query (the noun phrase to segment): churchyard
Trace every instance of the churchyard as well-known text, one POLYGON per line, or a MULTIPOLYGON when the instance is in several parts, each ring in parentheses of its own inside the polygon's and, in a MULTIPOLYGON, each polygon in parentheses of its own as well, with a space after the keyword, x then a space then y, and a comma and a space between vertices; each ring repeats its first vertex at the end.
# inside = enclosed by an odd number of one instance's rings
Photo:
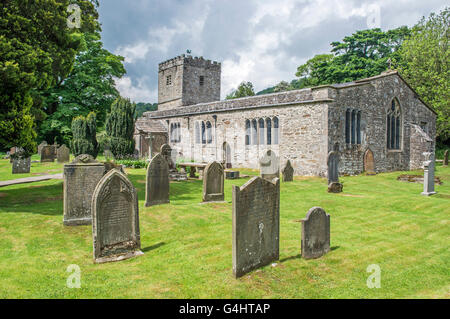
MULTIPOLYGON (((128 178, 137 190, 141 255, 130 259, 99 264, 93 263, 93 225, 75 226, 63 226, 64 199, 62 179, 0 187, 0 298, 449 298, 450 282, 448 241, 450 234, 450 168, 437 163, 435 175, 442 181, 441 185, 436 184, 434 196, 422 196, 423 184, 398 181, 397 177, 403 174, 423 175, 423 171, 381 173, 376 175, 338 176, 344 191, 337 193, 327 192, 327 178, 295 176, 292 182, 280 180, 279 259, 235 278, 232 268, 233 255, 232 202, 233 185, 242 186, 261 173, 257 170, 239 169, 242 178, 224 181, 224 201, 203 202, 204 181, 192 179, 170 182, 170 203, 146 206, 146 169, 125 169, 128 178), (301 256, 302 226, 301 221, 312 207, 321 207, 330 217, 330 247, 326 254, 314 259, 308 259, 301 256), (380 288, 369 288, 367 282, 374 265, 380 268, 380 288), (67 283, 74 270, 72 264, 80 268, 81 288, 69 288, 67 283)), ((33 155, 30 174, 11 174, 11 165, 8 159, 0 159, 0 181, 33 176, 63 173, 63 164, 56 161, 40 163, 38 155, 33 155)), ((213 193, 222 191, 219 186, 213 193)), ((100 155, 96 160, 105 161, 100 155)))

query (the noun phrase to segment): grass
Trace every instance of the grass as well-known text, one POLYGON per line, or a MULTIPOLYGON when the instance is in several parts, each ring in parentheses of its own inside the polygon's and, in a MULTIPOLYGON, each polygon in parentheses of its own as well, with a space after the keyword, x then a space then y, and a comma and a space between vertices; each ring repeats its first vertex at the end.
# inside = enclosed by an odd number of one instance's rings
MULTIPOLYGON (((436 174, 444 183, 435 187, 438 194, 430 197, 421 196, 422 185, 397 181, 396 177, 406 172, 385 173, 374 176, 362 176, 343 177, 344 192, 340 194, 327 194, 326 179, 311 177, 297 177, 293 183, 281 183, 280 259, 274 267, 270 265, 252 272, 237 280, 232 277, 231 185, 243 185, 248 179, 225 181, 226 203, 200 204, 202 195, 202 182, 194 180, 170 183, 170 204, 145 208, 144 204, 145 192, 145 169, 126 169, 139 194, 140 225, 143 256, 119 262, 96 265, 92 261, 92 235, 90 226, 66 227, 62 225, 62 181, 55 180, 0 188, 0 298, 450 298, 450 255, 448 247, 450 232, 450 168, 438 166, 436 174), (331 215, 331 252, 319 259, 305 261, 300 255, 301 225, 299 221, 312 206, 321 206, 331 215), (366 270, 371 263, 381 266, 381 289, 368 289, 366 283, 369 274, 366 270), (81 269, 81 289, 70 289, 65 286, 69 274, 66 270, 70 264, 77 264, 81 269)), ((33 163, 32 172, 62 171, 62 165, 33 163)), ((0 160, 0 180, 10 179, 10 167, 8 160, 0 160)), ((256 170, 241 170, 242 174, 256 175, 256 170)), ((417 170, 409 174, 422 174, 417 170)))

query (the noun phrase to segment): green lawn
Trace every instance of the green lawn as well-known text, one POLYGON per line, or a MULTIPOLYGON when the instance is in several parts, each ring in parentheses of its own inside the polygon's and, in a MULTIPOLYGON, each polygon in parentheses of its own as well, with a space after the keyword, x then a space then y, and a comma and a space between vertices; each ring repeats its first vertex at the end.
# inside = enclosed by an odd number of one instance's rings
MULTIPOLYGON (((280 261, 274 267, 270 265, 252 272, 237 280, 232 277, 231 184, 242 185, 249 179, 226 181, 226 204, 201 204, 202 181, 174 182, 170 184, 171 204, 144 208, 145 169, 128 169, 127 173, 139 192, 140 225, 143 256, 119 262, 96 265, 92 260, 92 238, 90 226, 64 227, 62 223, 63 202, 62 181, 56 180, 0 188, 0 298, 267 298, 450 298, 450 169, 438 166, 436 174, 445 184, 435 186, 438 194, 430 197, 421 196, 422 185, 397 181, 395 177, 406 172, 385 173, 374 176, 343 177, 344 194, 327 194, 326 179, 297 177, 293 183, 281 183, 280 261), (331 252, 319 259, 305 260, 300 257, 301 225, 299 221, 312 206, 322 206, 331 216, 331 252), (381 289, 368 289, 365 283, 369 275, 366 270, 370 264, 378 264, 381 268, 381 289), (66 288, 67 268, 71 263, 81 267, 81 289, 66 288)), ((62 165, 33 163, 32 172, 58 173, 62 171, 62 165)), ((12 179, 11 168, 8 160, 0 160, 0 180, 12 179)), ((256 171, 243 170, 248 174, 256 175, 256 171)))

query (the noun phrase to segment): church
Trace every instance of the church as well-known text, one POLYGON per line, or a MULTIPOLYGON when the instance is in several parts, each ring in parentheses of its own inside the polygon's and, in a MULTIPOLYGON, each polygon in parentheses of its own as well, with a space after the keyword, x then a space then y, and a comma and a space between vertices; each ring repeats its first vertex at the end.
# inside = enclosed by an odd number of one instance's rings
POLYGON ((379 172, 416 169, 421 168, 425 152, 435 152, 436 114, 418 95, 400 75, 397 71, 390 70, 376 76, 356 81, 228 100, 220 100, 221 78, 221 63, 187 55, 182 55, 158 64, 158 110, 144 113, 135 123, 136 153, 145 158, 155 156, 162 144, 167 143, 176 151, 179 161, 204 163, 218 161, 230 168, 259 168, 259 160, 268 149, 272 150, 279 156, 281 168, 289 159, 296 175, 327 177, 327 157, 329 152, 338 151, 340 159, 339 170, 340 175, 357 175, 369 169, 379 172))

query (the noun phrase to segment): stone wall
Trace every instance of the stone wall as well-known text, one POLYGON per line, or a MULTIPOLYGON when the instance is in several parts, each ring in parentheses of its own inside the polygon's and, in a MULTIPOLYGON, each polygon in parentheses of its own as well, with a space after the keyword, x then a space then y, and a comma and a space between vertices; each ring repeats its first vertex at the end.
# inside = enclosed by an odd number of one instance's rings
POLYGON ((424 152, 433 152, 433 141, 428 135, 420 126, 415 124, 411 124, 410 152, 410 168, 411 170, 423 168, 423 163, 425 160, 424 152))

